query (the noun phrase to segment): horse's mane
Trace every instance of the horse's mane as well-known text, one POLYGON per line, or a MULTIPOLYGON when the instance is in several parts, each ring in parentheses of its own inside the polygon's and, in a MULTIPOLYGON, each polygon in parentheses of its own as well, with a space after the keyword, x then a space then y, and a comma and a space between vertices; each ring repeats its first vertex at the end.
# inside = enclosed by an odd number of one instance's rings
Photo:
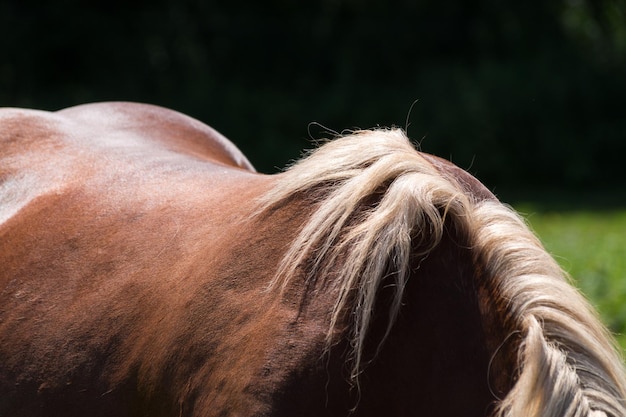
POLYGON ((389 313, 388 334, 401 308, 406 283, 411 271, 411 259, 424 258, 444 238, 444 223, 450 222, 467 237, 476 265, 480 266, 483 282, 506 308, 506 319, 510 334, 519 335, 520 341, 514 387, 498 404, 496 416, 563 416, 626 415, 626 379, 621 357, 613 340, 588 303, 569 282, 568 278, 517 214, 496 200, 481 200, 465 193, 454 180, 447 179, 417 152, 401 130, 375 130, 358 132, 327 142, 280 176, 277 185, 260 201, 264 209, 275 208, 298 196, 310 199, 316 207, 285 255, 271 286, 286 288, 299 268, 304 269, 310 282, 319 277, 334 276, 338 296, 332 314, 326 342, 333 343, 337 327, 346 313, 354 315, 354 325, 350 335, 353 352, 352 377, 356 379, 363 366, 363 350, 378 291, 384 279, 395 279, 395 294, 389 313))

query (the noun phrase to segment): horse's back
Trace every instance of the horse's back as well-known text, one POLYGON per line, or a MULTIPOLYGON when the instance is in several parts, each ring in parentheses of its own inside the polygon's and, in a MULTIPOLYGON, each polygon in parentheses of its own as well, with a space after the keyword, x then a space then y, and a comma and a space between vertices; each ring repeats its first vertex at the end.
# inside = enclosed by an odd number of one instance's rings
MULTIPOLYGON (((188 414, 199 385, 222 385, 207 401, 227 407, 255 409, 254 400, 239 394, 239 404, 228 404, 229 393, 241 392, 262 365, 263 355, 249 356, 246 366, 239 369, 233 351, 254 351, 262 342, 249 339, 248 334, 276 330, 277 317, 262 312, 258 297, 265 275, 270 273, 273 256, 263 255, 265 264, 238 264, 235 258, 253 235, 249 227, 257 196, 270 186, 270 177, 256 174, 243 155, 221 135, 191 118, 152 106, 118 103, 82 106, 55 113, 13 109, 0 110, 0 330, 0 415, 159 415, 188 414), (237 372, 242 378, 228 378, 228 372, 237 372)), ((256 250, 277 251, 272 242, 259 244, 256 250)))
POLYGON ((126 102, 105 102, 82 105, 61 110, 53 113, 34 110, 8 108, 0 109, 0 157, 5 158, 11 153, 28 151, 33 152, 48 145, 58 147, 72 143, 91 148, 90 152, 119 146, 151 149, 165 149, 188 156, 254 171, 253 167, 244 155, 225 137, 210 127, 190 117, 175 111, 152 105, 126 102))
POLYGON ((105 131, 123 133, 124 137, 135 135, 153 146, 160 146, 175 152, 195 157, 200 159, 212 161, 253 171, 254 169, 248 160, 235 145, 214 129, 190 117, 175 111, 152 105, 126 102, 106 102, 78 106, 58 111, 59 115, 73 119, 76 124, 84 124, 93 128, 97 127, 105 131))
POLYGON ((51 113, 41 111, 9 108, 0 110, 0 224, 6 221, 19 210, 34 199, 47 194, 53 194, 74 184, 124 171, 129 175, 138 174, 148 176, 158 170, 179 168, 190 172, 196 168, 203 170, 230 167, 254 172, 253 168, 244 155, 229 141, 216 131, 194 119, 171 110, 149 105, 119 102, 83 105, 51 113))

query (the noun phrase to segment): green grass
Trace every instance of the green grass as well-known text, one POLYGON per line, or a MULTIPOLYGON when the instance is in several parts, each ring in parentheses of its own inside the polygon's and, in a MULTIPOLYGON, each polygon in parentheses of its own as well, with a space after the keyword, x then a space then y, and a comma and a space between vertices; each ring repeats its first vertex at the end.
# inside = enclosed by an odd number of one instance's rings
POLYGON ((595 209, 579 209, 569 210, 562 207, 553 210, 530 204, 515 204, 515 208, 526 217, 532 228, 540 238, 546 248, 571 276, 576 286, 581 290, 598 310, 603 321, 615 334, 622 348, 626 350, 626 209, 599 210, 595 209))

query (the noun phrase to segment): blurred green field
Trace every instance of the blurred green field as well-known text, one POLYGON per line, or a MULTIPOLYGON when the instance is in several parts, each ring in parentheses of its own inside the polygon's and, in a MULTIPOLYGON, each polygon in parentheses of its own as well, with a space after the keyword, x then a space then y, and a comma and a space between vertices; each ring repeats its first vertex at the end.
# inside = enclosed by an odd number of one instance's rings
POLYGON ((626 349, 626 209, 571 209, 563 208, 551 209, 531 204, 514 204, 514 208, 524 215, 547 249, 571 276, 576 286, 581 290, 599 311, 602 319, 615 334, 623 349, 626 349))

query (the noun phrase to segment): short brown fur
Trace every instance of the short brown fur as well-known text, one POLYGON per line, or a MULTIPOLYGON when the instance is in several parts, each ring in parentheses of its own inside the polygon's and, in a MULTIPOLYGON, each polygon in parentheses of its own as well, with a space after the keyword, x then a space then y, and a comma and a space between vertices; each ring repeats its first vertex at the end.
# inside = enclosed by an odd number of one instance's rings
POLYGON ((444 160, 416 152, 401 131, 367 131, 333 141, 284 173, 272 176, 258 174, 234 145, 212 129, 184 115, 158 107, 128 103, 100 103, 51 113, 16 109, 0 109, 0 417, 8 416, 403 416, 439 416, 624 415, 624 371, 609 336, 522 223, 473 177, 444 160), (538 265, 515 259, 517 247, 538 265), (541 364, 554 367, 550 375, 538 377, 541 364), (554 294, 566 294, 575 301, 561 303, 554 294), (576 363, 588 367, 590 377, 576 368, 576 363))

